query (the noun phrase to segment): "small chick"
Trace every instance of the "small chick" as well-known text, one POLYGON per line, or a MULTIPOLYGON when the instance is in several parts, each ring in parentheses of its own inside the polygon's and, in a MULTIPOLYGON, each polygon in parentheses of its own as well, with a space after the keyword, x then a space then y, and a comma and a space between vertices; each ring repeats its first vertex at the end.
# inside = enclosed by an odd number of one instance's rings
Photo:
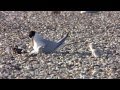
POLYGON ((94 43, 90 43, 89 45, 90 51, 91 51, 93 56, 97 58, 97 57, 101 57, 99 56, 101 55, 99 50, 97 48, 96 50, 93 44, 94 43))

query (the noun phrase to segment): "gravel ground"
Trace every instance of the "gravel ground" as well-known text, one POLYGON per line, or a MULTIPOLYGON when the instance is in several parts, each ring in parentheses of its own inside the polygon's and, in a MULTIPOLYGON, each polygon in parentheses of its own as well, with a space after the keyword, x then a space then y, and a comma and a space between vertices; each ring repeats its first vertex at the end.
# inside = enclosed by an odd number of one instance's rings
POLYGON ((85 13, 81 14, 80 11, 63 11, 59 12, 51 11, 0 11, 0 67, 0 78, 3 79, 119 79, 120 77, 120 11, 101 11, 93 13, 85 13), (20 54, 14 53, 11 48, 17 45, 22 48, 29 50, 30 39, 28 36, 28 31, 35 30, 45 38, 56 41, 60 39, 68 32, 70 32, 69 36, 66 40, 64 44, 57 50, 61 53, 57 53, 47 54, 41 53, 36 56, 27 58, 27 53, 20 54), (96 57, 89 47, 90 43, 93 43, 93 51, 97 49, 99 53, 96 57))

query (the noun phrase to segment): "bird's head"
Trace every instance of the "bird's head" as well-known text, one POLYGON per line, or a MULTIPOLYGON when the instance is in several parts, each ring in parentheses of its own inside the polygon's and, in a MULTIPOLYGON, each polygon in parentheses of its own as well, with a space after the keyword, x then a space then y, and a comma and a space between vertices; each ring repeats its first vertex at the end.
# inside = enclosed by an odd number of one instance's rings
POLYGON ((30 38, 34 37, 34 36, 36 32, 35 31, 31 31, 29 32, 29 36, 30 38))

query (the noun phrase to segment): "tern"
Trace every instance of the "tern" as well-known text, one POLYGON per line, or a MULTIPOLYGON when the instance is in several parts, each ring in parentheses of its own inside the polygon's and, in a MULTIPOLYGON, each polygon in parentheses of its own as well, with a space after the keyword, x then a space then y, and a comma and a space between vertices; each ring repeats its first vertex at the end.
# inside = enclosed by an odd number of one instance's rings
POLYGON ((64 37, 58 41, 56 42, 45 39, 39 35, 36 31, 30 31, 29 34, 29 36, 32 40, 32 44, 33 50, 29 53, 32 54, 37 54, 41 51, 46 54, 48 54, 52 53, 64 43, 69 34, 68 32, 65 36, 66 37, 64 37))

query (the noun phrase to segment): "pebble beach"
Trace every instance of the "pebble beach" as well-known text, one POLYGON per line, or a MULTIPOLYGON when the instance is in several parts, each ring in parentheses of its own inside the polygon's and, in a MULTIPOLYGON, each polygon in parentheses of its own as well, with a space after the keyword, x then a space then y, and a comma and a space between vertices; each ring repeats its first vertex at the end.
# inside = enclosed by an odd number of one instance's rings
POLYGON ((0 79, 119 79, 120 77, 120 11, 106 11, 88 12, 82 13, 79 11, 0 11, 0 79), (29 51, 33 48, 30 47, 30 39, 27 34, 31 31, 35 31, 39 33, 43 37, 49 40, 56 41, 60 40, 63 37, 69 32, 69 35, 62 46, 56 51, 60 53, 53 53, 49 54, 41 53, 36 56, 32 57, 27 57, 27 53, 23 53, 19 54, 13 52, 12 48, 16 45, 21 48, 29 51))

